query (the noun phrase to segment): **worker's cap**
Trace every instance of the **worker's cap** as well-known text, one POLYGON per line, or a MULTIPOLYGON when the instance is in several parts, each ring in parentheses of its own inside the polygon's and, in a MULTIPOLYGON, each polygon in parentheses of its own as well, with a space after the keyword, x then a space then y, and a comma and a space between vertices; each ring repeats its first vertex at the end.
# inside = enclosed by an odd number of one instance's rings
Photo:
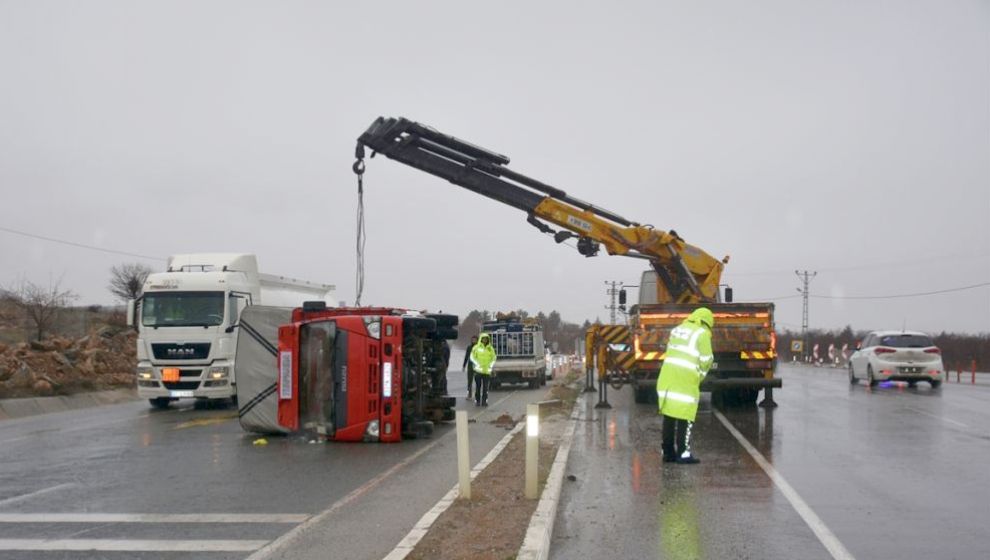
POLYGON ((691 313, 688 320, 706 325, 711 329, 714 325, 714 318, 711 310, 705 307, 700 307, 691 313))

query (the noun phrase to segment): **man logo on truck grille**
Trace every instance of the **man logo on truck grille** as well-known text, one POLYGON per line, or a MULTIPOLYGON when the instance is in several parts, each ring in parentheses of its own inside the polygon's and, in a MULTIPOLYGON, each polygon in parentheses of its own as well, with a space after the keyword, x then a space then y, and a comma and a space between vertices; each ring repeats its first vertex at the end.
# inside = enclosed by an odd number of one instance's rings
POLYGON ((192 356, 196 351, 192 348, 169 348, 166 353, 168 357, 185 357, 192 356))

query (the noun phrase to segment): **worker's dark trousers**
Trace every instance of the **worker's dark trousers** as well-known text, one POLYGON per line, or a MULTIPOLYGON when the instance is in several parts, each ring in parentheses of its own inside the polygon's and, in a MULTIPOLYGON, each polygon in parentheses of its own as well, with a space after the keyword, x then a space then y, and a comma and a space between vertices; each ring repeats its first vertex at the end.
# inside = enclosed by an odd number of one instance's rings
POLYGON ((472 366, 467 367, 467 390, 469 397, 472 393, 472 389, 473 381, 475 374, 472 366))
POLYGON ((475 391, 475 398, 476 404, 487 404, 489 385, 491 376, 478 373, 476 373, 474 377, 475 391))
POLYGON ((685 420, 663 415, 662 438, 662 450, 665 458, 687 457, 691 455, 690 442, 692 423, 685 420))

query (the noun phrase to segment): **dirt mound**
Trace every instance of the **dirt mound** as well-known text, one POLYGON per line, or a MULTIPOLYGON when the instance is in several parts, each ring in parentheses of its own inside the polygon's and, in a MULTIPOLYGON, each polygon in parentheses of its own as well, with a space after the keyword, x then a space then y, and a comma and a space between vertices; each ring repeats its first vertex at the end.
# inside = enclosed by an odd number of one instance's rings
POLYGON ((69 339, 60 337, 11 345, 0 344, 0 398, 56 395, 133 386, 136 360, 136 333, 130 329, 102 327, 81 338, 69 339))

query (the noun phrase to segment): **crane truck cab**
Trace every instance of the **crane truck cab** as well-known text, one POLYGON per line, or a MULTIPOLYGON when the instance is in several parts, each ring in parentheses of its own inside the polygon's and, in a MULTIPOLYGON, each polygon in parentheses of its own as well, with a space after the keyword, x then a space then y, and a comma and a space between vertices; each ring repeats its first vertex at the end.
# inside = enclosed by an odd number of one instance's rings
MULTIPOLYGON (((774 376, 777 358, 774 324, 774 305, 770 303, 734 303, 730 301, 703 304, 713 312, 715 324, 712 330, 712 345, 715 361, 701 387, 703 391, 712 391, 714 399, 729 404, 746 404, 755 402, 761 389, 780 387, 782 381, 774 376)), ((638 303, 630 315, 635 360, 632 373, 636 402, 656 402, 656 380, 665 355, 666 345, 671 331, 701 304, 657 303, 657 274, 653 271, 644 271, 641 278, 638 303)), ((724 299, 731 300, 730 290, 724 299)))
POLYGON ((177 399, 186 398, 214 401, 231 399, 236 396, 235 350, 239 332, 237 328, 241 314, 247 306, 263 304, 294 307, 307 300, 333 301, 334 286, 260 273, 255 255, 240 253, 201 253, 173 255, 169 258, 166 271, 150 274, 144 282, 141 298, 128 302, 128 323, 138 329, 136 374, 138 397, 149 399, 153 407, 164 408, 177 399))

